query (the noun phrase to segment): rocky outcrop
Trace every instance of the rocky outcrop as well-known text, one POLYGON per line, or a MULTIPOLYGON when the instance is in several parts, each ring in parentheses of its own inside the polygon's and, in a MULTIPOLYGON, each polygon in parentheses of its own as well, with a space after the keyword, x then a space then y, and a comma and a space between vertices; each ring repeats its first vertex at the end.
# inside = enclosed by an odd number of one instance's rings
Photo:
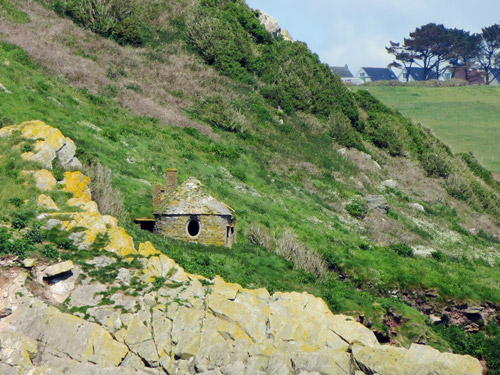
POLYGON ((14 264, 0 275, 0 317, 0 374, 204 374, 208 375, 253 374, 347 375, 374 374, 482 374, 482 367, 475 358, 444 353, 422 345, 413 345, 408 349, 379 344, 373 332, 348 316, 332 314, 323 300, 306 293, 270 293, 264 289, 246 289, 237 284, 228 283, 218 276, 211 280, 185 272, 183 268, 148 242, 142 243, 136 249, 131 238, 114 218, 100 215, 88 189, 89 178, 78 172, 67 172, 61 188, 73 194, 67 205, 77 207, 82 211, 65 213, 70 219, 62 218, 60 213, 46 213, 41 219, 67 230, 79 227, 84 229, 78 243, 87 246, 92 244, 99 235, 107 235, 109 242, 103 249, 103 254, 76 265, 69 261, 53 265, 32 264, 30 272, 38 277, 28 280, 28 270, 14 264), (93 277, 108 270, 117 270, 110 283, 100 282, 93 277))
POLYGON ((52 161, 57 158, 61 162, 62 166, 68 169, 77 169, 83 167, 75 155, 76 147, 74 143, 70 138, 64 137, 62 133, 57 129, 48 125, 41 121, 29 121, 21 124, 5 127, 0 129, 0 137, 9 135, 17 131, 24 137, 35 141, 33 152, 25 152, 22 157, 28 160, 37 161, 45 167, 52 170, 52 161))
POLYGON ((368 209, 370 210, 374 210, 383 213, 388 213, 390 209, 386 199, 383 195, 369 195, 364 198, 365 202, 366 201, 368 209))
POLYGON ((260 10, 256 10, 258 11, 258 18, 260 22, 268 32, 272 34, 276 40, 280 35, 285 40, 294 42, 294 41, 287 29, 282 29, 276 19, 270 15, 260 10))

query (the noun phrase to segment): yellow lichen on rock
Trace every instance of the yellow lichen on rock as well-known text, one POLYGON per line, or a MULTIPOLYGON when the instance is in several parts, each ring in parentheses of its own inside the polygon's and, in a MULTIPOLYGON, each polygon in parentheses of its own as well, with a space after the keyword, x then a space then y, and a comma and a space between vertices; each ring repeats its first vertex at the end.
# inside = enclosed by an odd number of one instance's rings
POLYGON ((34 147, 38 151, 48 148, 56 149, 60 149, 63 145, 68 139, 64 136, 60 130, 44 123, 44 122, 38 120, 21 123, 18 127, 24 137, 38 140, 34 147))
POLYGON ((10 126, 2 129, 0 136, 9 135, 16 131, 20 131, 23 137, 36 140, 34 147, 36 152, 25 152, 22 157, 26 160, 30 160, 39 162, 45 167, 51 169, 53 160, 58 157, 64 166, 81 166, 80 162, 74 157, 75 146, 73 141, 62 134, 60 130, 37 120, 25 122, 19 125, 10 126))
POLYGON ((78 206, 87 203, 91 201, 91 193, 88 185, 90 184, 90 178, 79 171, 72 172, 67 172, 63 173, 65 177, 63 181, 64 186, 63 191, 71 192, 74 196, 74 199, 70 200, 72 202, 71 206, 78 206))
POLYGON ((44 194, 43 194, 41 195, 40 195, 37 201, 37 206, 41 208, 58 211, 59 209, 57 205, 50 196, 48 196, 44 194))
POLYGON ((126 233, 125 229, 119 227, 115 228, 110 228, 107 232, 109 236, 109 244, 103 249, 125 257, 131 254, 137 254, 137 250, 135 249, 132 237, 126 233))
POLYGON ((153 282, 156 278, 163 277, 174 281, 181 282, 189 281, 188 277, 185 273, 182 267, 177 264, 170 258, 163 254, 158 255, 160 256, 154 256, 149 259, 143 272, 146 277, 146 282, 153 282))
POLYGON ((144 243, 140 243, 138 253, 143 256, 159 255, 162 253, 156 249, 151 242, 148 241, 144 243))
POLYGON ((33 173, 33 176, 35 180, 36 187, 41 190, 47 191, 51 191, 52 190, 56 187, 57 183, 57 181, 54 176, 49 170, 43 169, 42 170, 38 170, 33 173))

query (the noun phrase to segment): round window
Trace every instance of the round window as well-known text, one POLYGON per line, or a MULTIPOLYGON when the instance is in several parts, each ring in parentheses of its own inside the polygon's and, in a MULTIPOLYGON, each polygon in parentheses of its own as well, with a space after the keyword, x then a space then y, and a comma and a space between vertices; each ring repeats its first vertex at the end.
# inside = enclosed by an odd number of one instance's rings
POLYGON ((200 232, 200 225, 199 221, 195 219, 191 219, 188 223, 187 227, 187 231, 190 236, 193 237, 197 237, 200 232))

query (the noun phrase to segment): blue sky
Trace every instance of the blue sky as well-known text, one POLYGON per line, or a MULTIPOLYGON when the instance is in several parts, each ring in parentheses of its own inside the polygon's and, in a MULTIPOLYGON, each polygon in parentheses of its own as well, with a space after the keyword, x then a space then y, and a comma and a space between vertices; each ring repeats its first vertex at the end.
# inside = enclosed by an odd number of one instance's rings
POLYGON ((331 65, 348 65, 354 75, 361 66, 383 67, 392 61, 391 56, 387 54, 384 47, 388 45, 390 40, 399 42, 417 27, 431 22, 441 23, 450 28, 459 28, 473 32, 480 32, 481 27, 489 26, 500 21, 500 0, 483 0, 477 3, 469 0, 384 0, 308 0, 246 0, 249 7, 261 9, 278 20, 282 28, 286 28, 295 39, 306 42, 310 49, 319 55, 322 61, 331 65))

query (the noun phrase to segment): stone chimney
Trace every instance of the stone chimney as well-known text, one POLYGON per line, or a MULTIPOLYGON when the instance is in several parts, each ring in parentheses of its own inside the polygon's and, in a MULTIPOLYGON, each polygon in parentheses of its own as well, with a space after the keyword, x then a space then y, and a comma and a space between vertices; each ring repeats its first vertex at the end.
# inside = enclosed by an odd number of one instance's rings
POLYGON ((157 184, 153 186, 153 206, 155 209, 159 207, 161 203, 162 197, 165 191, 165 187, 163 185, 157 184))
POLYGON ((166 173, 166 192, 167 194, 174 190, 177 186, 177 169, 169 168, 166 173))

